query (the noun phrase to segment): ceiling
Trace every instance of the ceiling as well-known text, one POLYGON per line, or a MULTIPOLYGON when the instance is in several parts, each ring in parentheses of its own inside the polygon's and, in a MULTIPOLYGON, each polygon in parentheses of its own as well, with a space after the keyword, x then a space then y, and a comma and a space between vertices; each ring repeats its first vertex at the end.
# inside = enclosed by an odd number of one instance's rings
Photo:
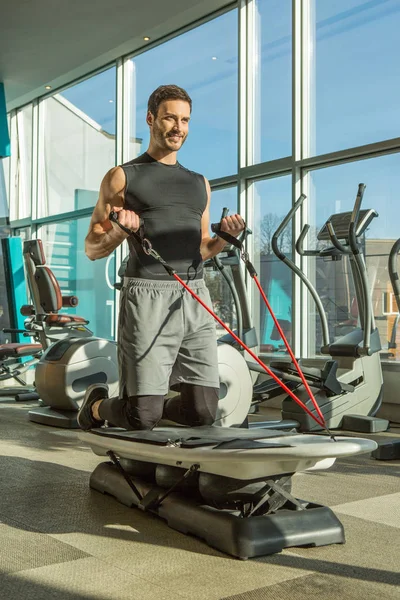
POLYGON ((1 0, 0 37, 0 82, 4 83, 8 111, 46 93, 45 86, 50 84, 53 90, 105 65, 121 55, 128 54, 146 45, 142 37, 149 36, 153 42, 227 5, 227 0, 116 0, 112 2, 105 0, 88 1, 84 0, 1 0))

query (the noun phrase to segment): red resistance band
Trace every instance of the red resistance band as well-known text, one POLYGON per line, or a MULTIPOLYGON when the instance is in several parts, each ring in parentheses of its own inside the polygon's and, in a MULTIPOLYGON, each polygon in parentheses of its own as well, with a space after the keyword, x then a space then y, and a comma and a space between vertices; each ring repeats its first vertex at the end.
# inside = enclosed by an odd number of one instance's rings
POLYGON ((144 252, 159 261, 170 275, 174 277, 205 309, 266 372, 319 426, 325 429, 330 433, 322 413, 300 367, 278 322, 275 316, 257 277, 257 274, 246 253, 242 252, 242 243, 232 236, 220 230, 220 224, 211 224, 212 231, 229 243, 234 245, 241 250, 241 258, 245 263, 247 269, 254 280, 269 311, 292 360, 318 415, 318 417, 313 414, 308 408, 286 385, 268 366, 264 364, 261 360, 193 291, 177 274, 173 268, 164 261, 157 251, 153 249, 150 241, 144 237, 142 227, 140 233, 134 232, 119 223, 117 213, 111 212, 109 216, 110 221, 114 222, 124 231, 135 238, 141 245, 144 252))
MULTIPOLYGON (((311 396, 310 397, 320 417, 320 419, 315 416, 307 407, 285 384, 282 380, 281 380, 271 371, 251 349, 247 347, 245 343, 223 322, 196 294, 175 272, 173 276, 214 318, 235 340, 245 351, 249 353, 252 358, 273 378, 294 401, 304 409, 306 413, 316 421, 323 428, 327 429, 324 418, 312 394, 310 389, 311 396)), ((281 329, 278 323, 278 331, 283 336, 282 338, 286 345, 287 342, 281 329)), ((260 285, 256 277, 255 279, 258 285, 260 285)), ((267 306, 270 311, 269 303, 267 306)), ((307 381, 306 383, 309 390, 309 387, 307 381)))
POLYGON ((321 426, 325 428, 330 433, 325 421, 324 417, 307 381, 279 323, 265 294, 258 279, 256 270, 250 261, 247 253, 243 251, 243 245, 241 241, 221 230, 220 224, 211 224, 211 230, 224 240, 233 245, 240 251, 240 256, 245 264, 247 270, 252 278, 255 282, 283 342, 313 405, 319 417, 319 419, 314 415, 311 412, 299 398, 263 363, 233 334, 233 336, 245 349, 264 369, 290 396, 310 416, 321 426))

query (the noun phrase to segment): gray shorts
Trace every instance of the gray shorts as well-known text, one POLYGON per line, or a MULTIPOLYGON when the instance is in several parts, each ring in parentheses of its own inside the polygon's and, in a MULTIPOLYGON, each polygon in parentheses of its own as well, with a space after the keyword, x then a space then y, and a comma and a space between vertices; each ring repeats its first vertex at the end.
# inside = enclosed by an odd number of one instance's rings
MULTIPOLYGON (((118 339, 118 350, 120 381, 120 396, 125 392, 128 396, 145 395, 165 395, 173 384, 186 383, 219 388, 218 363, 215 320, 177 281, 159 281, 130 278, 126 278, 121 292, 118 339)), ((212 305, 208 290, 203 279, 189 282, 189 286, 211 309, 212 305)))

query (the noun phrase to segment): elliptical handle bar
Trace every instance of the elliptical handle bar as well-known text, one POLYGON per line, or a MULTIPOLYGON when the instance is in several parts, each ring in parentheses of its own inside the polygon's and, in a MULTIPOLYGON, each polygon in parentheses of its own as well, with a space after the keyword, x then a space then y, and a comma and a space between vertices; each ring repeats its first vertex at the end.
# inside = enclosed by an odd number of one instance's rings
POLYGON ((366 184, 360 183, 358 186, 358 190, 352 213, 350 222, 349 227, 349 244, 354 255, 355 254, 360 254, 360 250, 358 246, 357 239, 357 229, 360 211, 363 197, 366 188, 366 184))
POLYGON ((348 231, 349 245, 357 267, 363 294, 364 302, 364 311, 363 328, 364 332, 363 347, 358 349, 359 355, 371 355, 370 344, 371 333, 373 326, 373 318, 371 304, 369 296, 368 283, 364 259, 357 240, 357 229, 360 211, 364 193, 366 188, 366 184, 360 183, 358 189, 352 213, 348 231))
POLYGON ((278 247, 278 239, 293 217, 297 211, 302 205, 307 196, 303 192, 288 213, 272 236, 271 246, 274 253, 279 259, 283 261, 287 260, 286 256, 278 247))
POLYGON ((351 251, 340 243, 338 238, 337 237, 332 223, 330 219, 326 222, 326 226, 328 233, 328 234, 333 245, 340 253, 348 255, 351 254, 351 251))
POLYGON ((388 265, 389 275, 391 282, 399 313, 400 313, 400 280, 398 271, 397 266, 397 262, 398 254, 400 251, 400 237, 395 243, 392 248, 389 257, 388 265))
POLYGON ((295 246, 297 253, 302 256, 319 256, 319 253, 320 254, 318 250, 304 250, 303 245, 305 239, 310 228, 310 224, 305 224, 303 227, 298 239, 297 240, 295 246))
MULTIPOLYGON (((320 298, 312 283, 305 275, 301 269, 278 248, 278 238, 289 223, 306 198, 306 194, 301 194, 273 235, 271 244, 274 254, 291 269, 294 274, 298 276, 303 283, 307 288, 315 304, 321 321, 322 331, 323 345, 328 346, 330 342, 329 335, 329 329, 326 314, 320 298)), ((296 251, 302 250, 302 244, 310 226, 305 224, 296 245, 296 251)), ((307 255, 304 250, 302 255, 307 255)))

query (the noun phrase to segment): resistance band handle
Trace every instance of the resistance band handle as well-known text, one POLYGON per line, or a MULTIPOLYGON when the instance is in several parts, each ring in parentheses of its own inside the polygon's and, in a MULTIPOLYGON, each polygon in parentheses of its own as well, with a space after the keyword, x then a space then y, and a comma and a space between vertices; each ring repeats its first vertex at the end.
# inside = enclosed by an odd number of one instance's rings
POLYGON ((219 223, 212 223, 210 227, 211 227, 211 231, 231 245, 233 245, 240 250, 241 250, 243 245, 242 242, 233 236, 226 232, 221 230, 221 224, 219 223))
POLYGON ((131 230, 120 223, 118 219, 118 213, 112 210, 109 215, 109 220, 114 222, 125 232, 130 236, 136 239, 137 242, 139 242, 143 250, 148 256, 152 256, 155 260, 159 261, 170 276, 172 276, 175 274, 175 270, 153 249, 151 244, 148 239, 143 236, 144 220, 140 217, 140 227, 137 233, 131 230))
MULTIPOLYGON (((109 220, 114 222, 118 224, 121 229, 126 233, 129 234, 136 233, 131 230, 120 223, 118 219, 118 212, 114 211, 111 211, 109 215, 109 220)), ((144 221, 141 217, 139 220, 139 228, 143 227, 144 225, 144 221)))
MULTIPOLYGON (((226 232, 221 230, 221 223, 212 223, 211 226, 211 231, 223 239, 228 243, 233 245, 241 251, 242 255, 241 254, 242 259, 245 264, 247 270, 252 278, 257 277, 257 272, 255 268, 249 259, 247 253, 243 252, 243 241, 240 240, 232 236, 226 232)), ((245 225, 245 232, 250 232, 245 225)))

